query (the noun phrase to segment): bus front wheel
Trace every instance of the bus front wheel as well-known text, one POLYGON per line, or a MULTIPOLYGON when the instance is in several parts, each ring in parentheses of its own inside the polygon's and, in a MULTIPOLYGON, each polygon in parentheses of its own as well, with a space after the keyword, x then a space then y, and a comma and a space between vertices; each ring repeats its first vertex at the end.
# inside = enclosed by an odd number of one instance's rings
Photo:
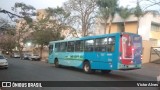
POLYGON ((59 66, 59 62, 57 58, 54 63, 56 68, 60 67, 59 66))
POLYGON ((83 68, 84 72, 89 74, 93 72, 91 68, 90 63, 87 61, 83 63, 83 68))

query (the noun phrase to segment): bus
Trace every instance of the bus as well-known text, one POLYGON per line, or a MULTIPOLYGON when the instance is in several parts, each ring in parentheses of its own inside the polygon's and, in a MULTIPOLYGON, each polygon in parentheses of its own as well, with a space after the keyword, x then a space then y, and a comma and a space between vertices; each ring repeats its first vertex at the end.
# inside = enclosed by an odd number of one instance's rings
POLYGON ((48 62, 51 64, 55 64, 55 67, 58 67, 62 65, 65 66, 70 66, 78 68, 83 69, 85 73, 91 73, 96 70, 101 70, 101 72, 106 73, 108 73, 112 71, 113 70, 125 70, 140 69, 142 64, 142 38, 140 35, 131 33, 125 33, 117 33, 101 35, 93 36, 87 36, 85 37, 68 40, 51 41, 49 44, 49 51, 48 62))

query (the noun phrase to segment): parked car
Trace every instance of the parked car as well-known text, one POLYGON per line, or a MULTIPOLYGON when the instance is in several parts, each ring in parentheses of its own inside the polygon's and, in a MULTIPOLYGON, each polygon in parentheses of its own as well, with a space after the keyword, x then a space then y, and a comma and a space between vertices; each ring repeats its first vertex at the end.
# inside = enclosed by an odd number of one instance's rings
POLYGON ((16 53, 14 53, 10 56, 16 58, 20 58, 20 54, 16 53))
POLYGON ((8 68, 8 63, 7 58, 6 58, 2 55, 0 55, 0 67, 2 67, 6 69, 8 68))
POLYGON ((158 77, 157 75, 157 81, 160 85, 160 73, 158 77))
POLYGON ((31 54, 33 55, 29 56, 29 59, 33 61, 34 60, 35 60, 39 61, 40 59, 40 55, 36 54, 31 54))
POLYGON ((31 54, 26 53, 24 54, 23 55, 23 60, 29 60, 29 59, 31 56, 31 54))

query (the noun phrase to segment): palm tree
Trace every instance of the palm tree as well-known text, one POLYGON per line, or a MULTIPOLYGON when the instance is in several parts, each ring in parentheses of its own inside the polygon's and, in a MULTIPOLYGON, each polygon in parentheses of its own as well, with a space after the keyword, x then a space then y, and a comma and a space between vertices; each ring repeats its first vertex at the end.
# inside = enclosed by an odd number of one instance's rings
POLYGON ((135 7, 134 14, 137 18, 137 32, 136 32, 138 35, 139 23, 140 19, 143 14, 143 12, 141 8, 139 2, 140 4, 139 0, 137 0, 137 6, 135 7))
POLYGON ((124 30, 120 32, 125 32, 126 19, 131 15, 131 9, 127 8, 129 7, 123 8, 125 7, 120 7, 119 10, 119 14, 120 16, 123 20, 124 30))
POLYGON ((106 30, 108 19, 110 19, 109 24, 109 32, 110 34, 113 19, 117 10, 118 4, 117 5, 118 1, 119 0, 98 0, 97 3, 97 4, 99 7, 100 12, 102 16, 102 18, 105 22, 105 27, 104 25, 105 31, 104 29, 105 32, 103 33, 106 33, 106 30))

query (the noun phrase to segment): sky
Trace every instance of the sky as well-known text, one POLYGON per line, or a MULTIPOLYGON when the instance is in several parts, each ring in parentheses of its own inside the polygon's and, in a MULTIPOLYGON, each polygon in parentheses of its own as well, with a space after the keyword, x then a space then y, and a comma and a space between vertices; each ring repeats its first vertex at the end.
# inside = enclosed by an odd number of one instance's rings
MULTIPOLYGON (((11 11, 11 7, 14 6, 15 2, 22 2, 28 5, 32 5, 33 6, 37 9, 41 9, 45 8, 52 7, 62 6, 65 1, 68 1, 66 0, 0 0, 0 8, 3 9, 10 11, 11 11)), ((120 7, 121 6, 135 7, 136 5, 136 0, 119 0, 120 7)), ((8 19, 9 17, 8 16, 1 13, 0 12, 0 17, 2 17, 8 19)))

